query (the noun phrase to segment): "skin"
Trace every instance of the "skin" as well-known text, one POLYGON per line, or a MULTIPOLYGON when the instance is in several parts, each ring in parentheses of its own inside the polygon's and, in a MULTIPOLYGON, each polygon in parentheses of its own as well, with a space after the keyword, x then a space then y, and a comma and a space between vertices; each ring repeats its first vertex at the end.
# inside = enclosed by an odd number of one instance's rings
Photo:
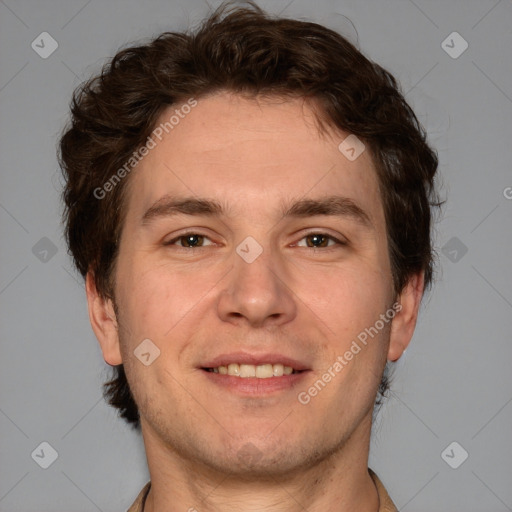
MULTIPOLYGON (((348 134, 330 129, 322 135, 315 121, 313 106, 299 99, 251 99, 224 92, 199 99, 198 104, 139 164, 130 176, 126 211, 115 274, 115 305, 99 294, 89 273, 86 286, 91 322, 107 364, 123 364, 139 410, 152 485, 145 512, 184 511, 193 507, 199 511, 378 511, 380 501, 367 469, 373 404, 386 360, 398 360, 412 337, 423 290, 422 274, 413 275, 400 295, 393 292, 385 220, 375 169, 368 150, 351 162, 338 149, 338 145, 348 134), (307 363, 309 370, 295 388, 253 398, 213 384, 199 365, 221 354, 242 350, 251 353, 278 352, 307 363), (315 383, 358 336, 398 300, 403 309, 305 406, 296 397, 315 383), (317 199, 334 195, 348 197, 365 211, 371 223, 366 225, 353 216, 282 217, 282 206, 303 198, 317 199), (144 224, 141 216, 165 195, 206 198, 219 201, 227 211, 219 216, 197 215, 156 216, 144 224), (146 367, 132 353, 147 337, 160 349, 160 357, 146 367), (249 265, 234 250, 249 235, 261 245, 263 253, 249 265), (187 230, 205 236, 202 247, 187 248, 183 238, 166 245, 187 230), (316 232, 345 241, 344 246, 331 240, 324 247, 311 247, 316 232)), ((161 117, 166 121, 172 108, 161 117)))

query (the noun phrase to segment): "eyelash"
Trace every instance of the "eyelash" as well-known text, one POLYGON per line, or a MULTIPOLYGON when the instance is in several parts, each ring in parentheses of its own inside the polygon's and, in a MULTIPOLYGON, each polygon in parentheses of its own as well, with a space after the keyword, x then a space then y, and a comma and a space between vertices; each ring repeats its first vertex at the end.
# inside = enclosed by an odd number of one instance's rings
MULTIPOLYGON (((306 234, 298 241, 301 241, 307 237, 316 236, 321 236, 326 238, 330 241, 334 241, 335 245, 342 246, 346 246, 347 242, 340 240, 333 236, 323 232, 319 231, 315 231, 306 234)), ((194 235, 209 239, 209 237, 203 234, 193 231, 183 233, 169 241, 164 243, 165 246, 172 246, 178 241, 189 236, 194 235)), ((186 251, 190 251, 192 249, 203 249, 207 247, 193 247, 177 246, 178 249, 182 249, 186 251)), ((318 249, 331 250, 335 248, 335 246, 329 245, 325 247, 305 247, 311 249, 318 249)), ((297 247, 297 243, 293 245, 297 247)))

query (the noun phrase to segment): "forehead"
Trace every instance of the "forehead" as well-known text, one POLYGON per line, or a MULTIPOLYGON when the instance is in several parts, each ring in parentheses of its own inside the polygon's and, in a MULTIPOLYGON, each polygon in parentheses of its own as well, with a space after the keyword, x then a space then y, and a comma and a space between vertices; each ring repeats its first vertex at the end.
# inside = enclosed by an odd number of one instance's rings
POLYGON ((315 114, 310 105, 301 99, 263 98, 246 98, 230 93, 218 93, 211 96, 199 99, 195 107, 181 110, 178 104, 163 112, 155 127, 160 129, 160 138, 152 136, 155 145, 137 165, 131 176, 128 197, 128 214, 140 214, 165 195, 193 196, 215 198, 229 205, 233 213, 258 213, 265 209, 305 197, 320 197, 337 193, 358 200, 374 222, 383 216, 376 174, 369 152, 365 151, 354 161, 348 160, 337 147, 349 134, 332 130, 320 132, 315 114))

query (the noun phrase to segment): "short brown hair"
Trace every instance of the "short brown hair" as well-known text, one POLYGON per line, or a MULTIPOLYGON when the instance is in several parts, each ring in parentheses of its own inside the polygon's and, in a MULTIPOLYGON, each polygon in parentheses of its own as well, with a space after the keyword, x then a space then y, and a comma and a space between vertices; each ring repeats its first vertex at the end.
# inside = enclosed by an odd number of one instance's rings
MULTIPOLYGON (((163 110, 192 97, 196 98, 219 91, 227 91, 251 95, 274 95, 312 99, 319 108, 319 121, 358 136, 371 152, 376 169, 384 208, 393 281, 396 294, 401 291, 413 273, 424 272, 426 289, 431 285, 434 255, 431 243, 431 224, 433 207, 440 204, 436 199, 434 180, 438 163, 436 153, 427 145, 425 132, 401 93, 394 76, 368 59, 340 34, 314 23, 270 16, 250 1, 245 8, 223 3, 195 32, 165 32, 149 43, 120 50, 100 73, 75 91, 71 105, 71 122, 60 140, 59 159, 66 183, 63 194, 67 242, 77 268, 84 277, 90 270, 101 296, 113 299, 113 274, 125 210, 124 193, 129 176, 122 180, 100 200, 95 192, 115 174, 146 141, 163 110)), ((129 423, 139 426, 139 414, 121 364, 115 368, 116 377, 105 384, 105 397, 129 423)), ((379 392, 378 404, 387 387, 386 371, 379 392)))

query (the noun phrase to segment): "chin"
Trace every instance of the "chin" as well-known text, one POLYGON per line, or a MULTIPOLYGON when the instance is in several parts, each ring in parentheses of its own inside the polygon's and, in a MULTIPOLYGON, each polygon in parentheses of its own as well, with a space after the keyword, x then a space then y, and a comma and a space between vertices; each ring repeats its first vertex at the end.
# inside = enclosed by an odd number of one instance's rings
POLYGON ((249 480, 267 480, 286 479, 292 477, 295 472, 303 471, 329 458, 332 453, 337 450, 340 446, 325 446, 319 447, 304 440, 292 440, 288 434, 285 438, 262 439, 245 435, 244 437, 237 440, 230 438, 228 447, 213 449, 210 443, 208 453, 201 453, 204 464, 214 471, 222 473, 236 473, 237 477, 247 478, 249 480))

